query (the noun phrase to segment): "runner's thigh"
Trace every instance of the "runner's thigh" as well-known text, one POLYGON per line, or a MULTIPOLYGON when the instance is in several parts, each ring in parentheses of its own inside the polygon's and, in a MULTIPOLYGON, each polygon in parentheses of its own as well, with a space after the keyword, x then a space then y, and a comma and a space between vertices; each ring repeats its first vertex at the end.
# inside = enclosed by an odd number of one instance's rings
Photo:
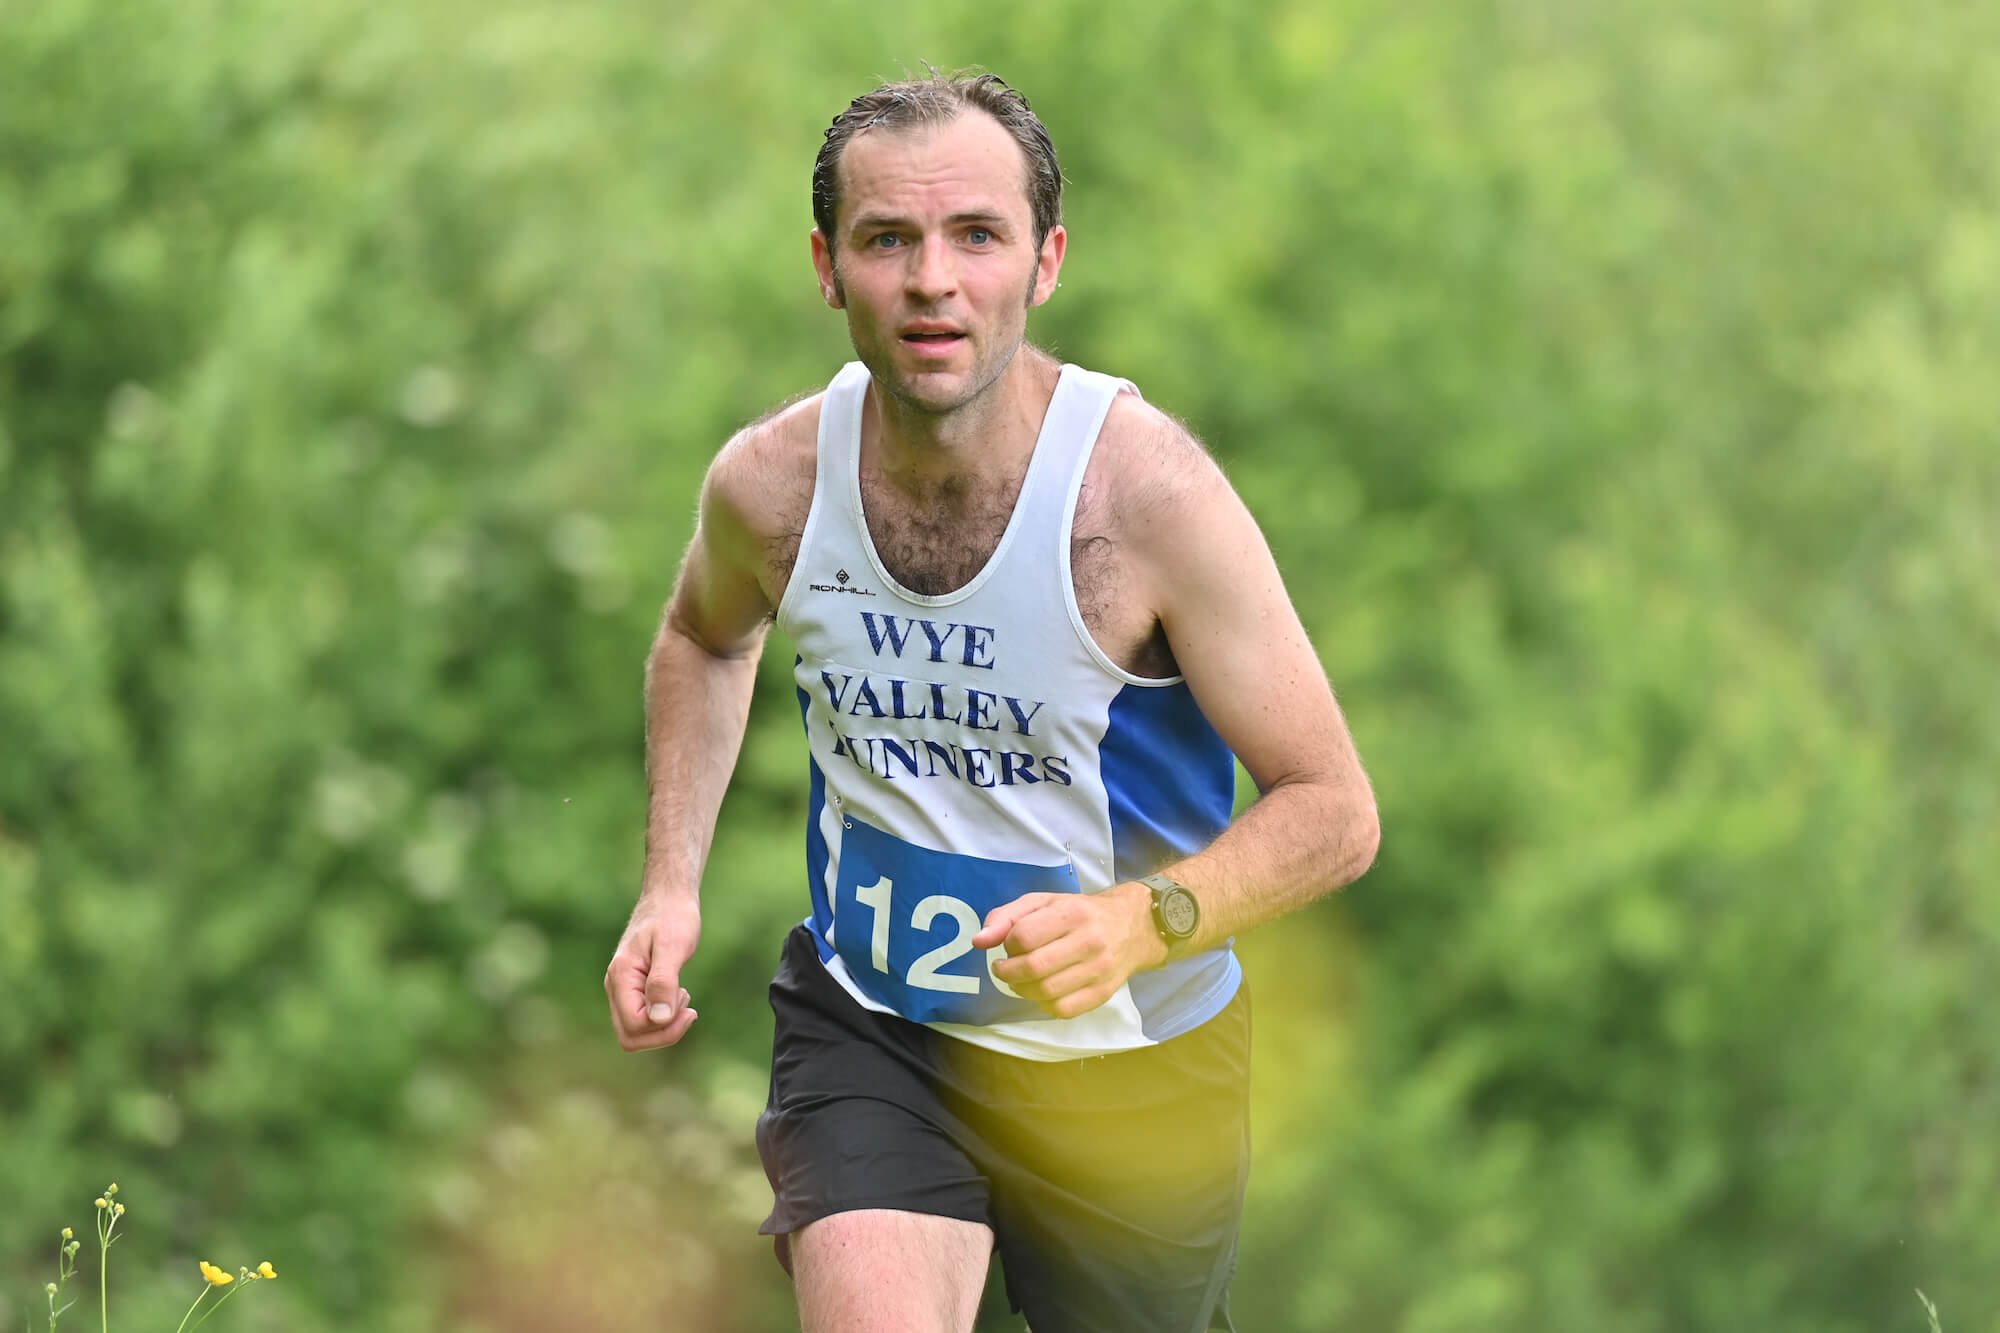
POLYGON ((867 1209, 833 1214, 812 1223, 790 1236, 790 1249, 803 1333, 966 1333, 973 1328, 993 1243, 992 1231, 981 1223, 886 1209, 867 1209))

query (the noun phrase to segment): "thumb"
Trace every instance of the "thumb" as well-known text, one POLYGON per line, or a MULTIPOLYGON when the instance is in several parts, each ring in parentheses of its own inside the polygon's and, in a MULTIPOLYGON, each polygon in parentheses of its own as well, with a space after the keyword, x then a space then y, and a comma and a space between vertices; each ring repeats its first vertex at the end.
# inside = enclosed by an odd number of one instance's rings
POLYGON ((679 984, 679 968, 684 960, 663 941, 658 941, 653 948, 644 987, 648 1019, 656 1024, 671 1021, 688 1001, 688 992, 679 984))
POLYGON ((1038 909, 1048 894, 1028 894, 997 907, 987 915, 981 929, 971 940, 974 949, 989 949, 1005 940, 1020 919, 1038 909))

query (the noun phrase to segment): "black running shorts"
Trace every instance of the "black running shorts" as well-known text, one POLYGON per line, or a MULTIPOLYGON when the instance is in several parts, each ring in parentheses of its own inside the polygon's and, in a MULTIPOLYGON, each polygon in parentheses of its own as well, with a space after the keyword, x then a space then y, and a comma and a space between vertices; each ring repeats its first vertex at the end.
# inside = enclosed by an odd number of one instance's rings
POLYGON ((756 1140, 776 1201, 764 1225, 789 1271, 788 1236, 819 1218, 851 1209, 895 1209, 985 1223, 993 1229, 1011 1304, 1037 1333, 1187 1333, 1231 1329, 1226 1304, 1248 1164, 1249 1003, 1245 991, 1203 1026, 1158 1045, 1115 1055, 1052 1063, 1001 1055, 859 1005, 820 965, 810 933, 802 925, 788 936, 770 992, 775 1028, 771 1088, 756 1140))

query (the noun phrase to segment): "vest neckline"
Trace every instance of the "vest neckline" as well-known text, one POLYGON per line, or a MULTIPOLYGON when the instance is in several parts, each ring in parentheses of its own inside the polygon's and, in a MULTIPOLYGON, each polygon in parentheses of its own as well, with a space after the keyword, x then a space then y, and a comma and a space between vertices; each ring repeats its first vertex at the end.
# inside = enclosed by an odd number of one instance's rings
POLYGON ((971 597, 996 573, 1023 524, 1041 477, 1050 465, 1050 430, 1058 418, 1057 403, 1073 382, 1074 365, 1065 362, 1060 365, 1058 380, 1050 398, 1031 453, 1031 457, 1002 534, 984 564, 964 585, 943 594, 925 595, 906 588, 887 569, 878 552, 863 503, 860 480, 863 414, 872 377, 863 376, 849 409, 848 432, 851 448, 847 462, 849 501, 861 544, 876 575, 894 595, 917 606, 934 607, 950 606, 971 597))

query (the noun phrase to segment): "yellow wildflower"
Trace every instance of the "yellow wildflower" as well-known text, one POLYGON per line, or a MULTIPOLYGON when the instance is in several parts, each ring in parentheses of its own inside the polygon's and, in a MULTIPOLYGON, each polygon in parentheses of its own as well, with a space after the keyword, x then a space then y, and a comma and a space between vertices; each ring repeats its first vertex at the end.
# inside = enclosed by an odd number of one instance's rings
POLYGON ((109 1206, 106 1198, 100 1196, 94 1201, 95 1207, 101 1210, 109 1206))
POLYGON ((202 1276, 213 1286, 219 1287, 227 1285, 235 1281, 234 1276, 204 1260, 199 1262, 202 1276))
POLYGON ((268 1279, 275 1279, 277 1275, 271 1262, 267 1260, 260 1263, 257 1272, 260 1277, 268 1279))
POLYGON ((65 1242, 73 1239, 73 1233, 72 1229, 68 1227, 63 1227, 61 1237, 65 1242))

